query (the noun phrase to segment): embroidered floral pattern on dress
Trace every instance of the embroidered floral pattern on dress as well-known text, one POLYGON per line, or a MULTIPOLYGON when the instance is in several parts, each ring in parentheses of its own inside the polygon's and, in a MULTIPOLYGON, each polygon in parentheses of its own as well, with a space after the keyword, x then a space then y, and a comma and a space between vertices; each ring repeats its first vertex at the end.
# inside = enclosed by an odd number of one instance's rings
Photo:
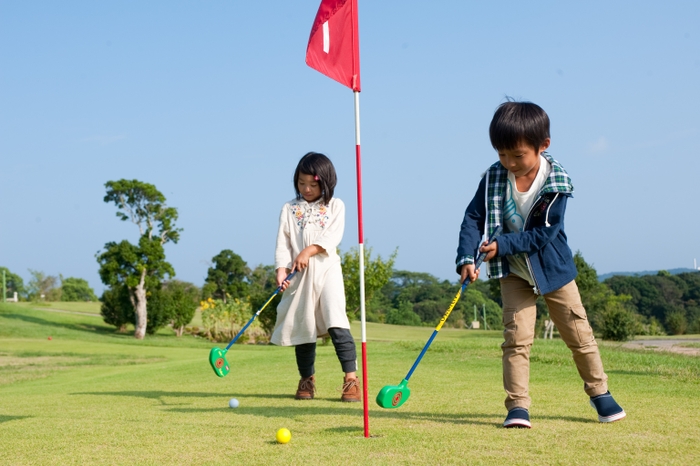
POLYGON ((318 201, 313 203, 299 203, 295 202, 290 205, 290 208, 294 216, 297 226, 303 229, 309 224, 315 224, 324 229, 329 218, 327 206, 318 201))

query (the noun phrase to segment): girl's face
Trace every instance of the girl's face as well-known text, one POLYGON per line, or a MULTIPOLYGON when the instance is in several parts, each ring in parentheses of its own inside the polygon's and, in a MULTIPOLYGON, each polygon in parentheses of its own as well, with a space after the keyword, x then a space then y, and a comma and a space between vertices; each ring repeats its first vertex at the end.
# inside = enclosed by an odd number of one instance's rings
POLYGON ((315 178, 314 175, 300 173, 298 179, 297 188, 303 198, 308 202, 313 202, 317 200, 321 197, 321 187, 319 183, 315 178))

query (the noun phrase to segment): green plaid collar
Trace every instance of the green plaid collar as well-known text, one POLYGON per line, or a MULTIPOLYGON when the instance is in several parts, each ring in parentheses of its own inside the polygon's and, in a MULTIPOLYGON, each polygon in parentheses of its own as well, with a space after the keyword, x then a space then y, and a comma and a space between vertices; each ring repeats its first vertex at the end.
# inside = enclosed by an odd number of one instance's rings
MULTIPOLYGON (((503 202, 506 192, 507 178, 508 172, 499 161, 493 164, 485 173, 487 186, 486 199, 486 236, 490 238, 496 227, 503 224, 503 202)), ((560 193, 568 195, 572 195, 574 189, 571 179, 561 164, 550 156, 547 152, 542 152, 543 157, 551 164, 551 171, 535 202, 535 205, 543 195, 549 193, 560 193)), ((492 278, 502 278, 503 274, 503 259, 497 257, 488 262, 488 275, 492 278)))

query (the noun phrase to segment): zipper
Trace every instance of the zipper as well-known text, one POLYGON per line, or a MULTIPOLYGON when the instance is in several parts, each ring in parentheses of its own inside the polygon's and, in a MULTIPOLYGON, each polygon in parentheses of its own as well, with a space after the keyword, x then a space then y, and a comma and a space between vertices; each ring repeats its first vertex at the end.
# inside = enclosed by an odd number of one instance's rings
MULTIPOLYGON (((534 293, 540 296, 540 288, 538 284, 536 276, 533 272, 531 262, 529 258, 529 255, 525 254, 525 258, 529 273, 533 280, 535 284, 533 288, 534 293)), ((543 195, 539 195, 536 201, 532 205, 528 213, 525 223, 523 227, 523 231, 525 231, 528 225, 531 218, 532 211, 543 198, 543 195)))

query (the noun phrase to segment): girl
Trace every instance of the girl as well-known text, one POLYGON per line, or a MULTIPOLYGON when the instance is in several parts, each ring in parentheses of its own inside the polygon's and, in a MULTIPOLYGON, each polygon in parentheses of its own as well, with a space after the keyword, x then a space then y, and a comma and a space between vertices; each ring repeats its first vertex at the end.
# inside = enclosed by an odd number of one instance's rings
POLYGON ((315 391, 314 365, 317 339, 329 335, 345 375, 342 391, 341 401, 350 402, 361 401, 359 385, 356 375, 356 351, 347 316, 341 262, 336 250, 343 236, 345 208, 341 200, 333 197, 337 174, 332 163, 324 154, 309 152, 299 161, 294 174, 295 199, 286 203, 281 210, 275 256, 276 281, 284 293, 277 309, 277 319, 271 339, 272 344, 295 347, 297 365, 301 377, 295 399, 313 399, 315 391), (290 281, 284 279, 293 271, 298 271, 296 277, 290 281))

